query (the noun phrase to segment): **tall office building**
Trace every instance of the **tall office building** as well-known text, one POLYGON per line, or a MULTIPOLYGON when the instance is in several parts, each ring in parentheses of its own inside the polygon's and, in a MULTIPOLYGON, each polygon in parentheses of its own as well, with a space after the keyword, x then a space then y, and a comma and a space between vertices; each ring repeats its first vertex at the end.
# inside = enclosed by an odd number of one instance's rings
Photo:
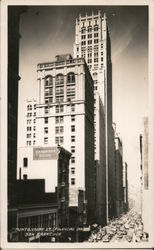
MULTIPOLYGON (((99 166, 99 173, 101 173, 102 177, 101 179, 97 181, 99 187, 99 191, 105 193, 103 197, 103 203, 106 207, 106 212, 99 213, 98 216, 99 217, 105 216, 107 221, 109 217, 113 217, 115 209, 115 199, 114 176, 114 133, 112 125, 112 72, 111 53, 111 49, 109 32, 108 28, 106 15, 102 16, 100 11, 96 14, 92 13, 91 17, 86 14, 85 16, 78 15, 80 16, 76 20, 75 40, 74 47, 74 57, 84 57, 86 61, 94 81, 94 95, 95 107, 94 116, 95 132, 94 136, 95 140, 95 160, 99 166), (105 136, 104 138, 103 127, 98 128, 96 119, 102 120, 104 119, 105 129, 105 136), (101 101, 97 102, 96 100, 98 94, 101 101), (102 111, 97 114, 97 110, 100 110, 100 102, 102 111), (104 182, 106 183, 105 188, 104 187, 104 182), (103 117, 104 112, 104 118, 103 117)), ((99 211, 102 210, 100 202, 98 200, 99 211)))
MULTIPOLYGON (((89 223, 92 222, 92 218, 94 215, 95 208, 94 187, 94 104, 93 81, 88 68, 83 58, 72 59, 70 54, 56 56, 55 62, 43 63, 39 63, 37 67, 38 79, 38 103, 36 106, 36 124, 35 122, 36 130, 35 147, 47 148, 56 145, 60 145, 70 152, 72 153, 69 171, 69 204, 70 208, 77 213, 78 212, 79 198, 83 193, 85 212, 87 207, 87 216, 89 223)), ((28 178, 43 178, 47 181, 46 192, 54 192, 55 177, 53 180, 54 172, 52 175, 52 167, 48 163, 48 172, 44 170, 47 166, 37 162, 37 166, 29 168, 28 178)), ((23 149, 19 149, 19 158, 23 157, 23 149)), ((27 145, 28 150, 30 150, 30 146, 27 145)))
MULTIPOLYGON (((123 190, 123 147, 122 142, 118 136, 117 134, 115 137, 115 180, 116 198, 116 217, 119 217, 123 212, 124 193, 123 190)), ((125 183, 126 181, 126 174, 125 176, 125 183)), ((126 188, 126 183, 125 186, 126 188)))

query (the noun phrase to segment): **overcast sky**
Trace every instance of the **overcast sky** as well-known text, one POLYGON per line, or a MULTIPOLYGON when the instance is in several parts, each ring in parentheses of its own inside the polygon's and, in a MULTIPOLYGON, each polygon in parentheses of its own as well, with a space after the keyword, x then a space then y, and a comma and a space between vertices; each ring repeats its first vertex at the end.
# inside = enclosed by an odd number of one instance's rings
POLYGON ((67 53, 73 53, 73 45, 75 38, 75 20, 80 14, 85 15, 86 11, 90 15, 93 9, 94 13, 99 10, 106 13, 110 32, 111 41, 113 72, 113 120, 117 125, 117 129, 123 142, 124 161, 128 162, 128 171, 129 183, 135 185, 139 185, 140 169, 139 136, 142 131, 142 117, 146 115, 147 111, 148 70, 148 8, 144 6, 57 6, 29 6, 28 11, 21 15, 20 32, 22 37, 20 40, 20 65, 19 72, 21 77, 19 99, 19 131, 22 131, 22 114, 21 110, 24 104, 24 100, 37 97, 37 64, 41 62, 46 62, 53 61, 56 54, 67 53))

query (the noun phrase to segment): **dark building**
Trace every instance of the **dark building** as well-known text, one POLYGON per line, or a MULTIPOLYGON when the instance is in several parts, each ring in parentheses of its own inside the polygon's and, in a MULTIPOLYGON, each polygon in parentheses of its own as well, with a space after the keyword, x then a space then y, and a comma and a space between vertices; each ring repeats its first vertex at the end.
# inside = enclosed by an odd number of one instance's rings
POLYGON ((119 217, 123 212, 123 203, 124 199, 123 190, 123 184, 124 186, 123 180, 124 176, 123 175, 123 150, 122 143, 119 137, 115 137, 115 175, 116 193, 116 217, 119 217))
POLYGON ((13 185, 16 179, 17 156, 17 125, 18 105, 18 83, 20 79, 18 71, 19 71, 19 37, 20 39, 19 29, 20 15, 24 12, 25 12, 27 8, 23 6, 9 6, 8 9, 8 201, 10 204, 12 199, 13 200, 14 191, 13 189, 13 185))
POLYGON ((124 162, 123 165, 123 206, 124 206, 123 208, 125 213, 127 212, 129 208, 128 203, 128 178, 127 174, 128 176, 127 172, 128 166, 126 162, 124 162))

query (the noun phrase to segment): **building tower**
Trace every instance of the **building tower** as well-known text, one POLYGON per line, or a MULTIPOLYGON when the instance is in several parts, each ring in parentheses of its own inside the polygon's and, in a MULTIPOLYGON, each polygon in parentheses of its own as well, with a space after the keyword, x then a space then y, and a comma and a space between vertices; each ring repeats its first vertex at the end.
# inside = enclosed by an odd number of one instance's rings
POLYGON ((99 168, 99 174, 95 176, 102 176, 102 178, 97 180, 97 183, 100 183, 98 191, 99 191, 103 194, 101 198, 102 202, 101 205, 99 200, 97 206, 101 208, 98 217, 101 218, 102 216, 106 218, 106 222, 108 222, 108 219, 114 215, 115 208, 115 204, 114 175, 114 133, 112 125, 112 74, 111 51, 110 39, 107 22, 106 15, 102 16, 100 11, 96 14, 92 13, 92 15, 88 17, 87 13, 83 18, 80 14, 76 21, 75 39, 74 48, 74 57, 84 57, 86 61, 94 81, 94 100, 95 104, 94 115, 95 132, 94 136, 95 144, 95 160, 97 164, 96 173, 99 168), (102 121, 102 125, 97 127, 98 121, 102 121), (100 108, 100 106, 102 111, 97 112, 100 108), (99 102, 97 100, 99 95, 99 102), (105 210, 103 209, 105 204, 105 210), (105 133, 102 131, 105 130, 105 133))

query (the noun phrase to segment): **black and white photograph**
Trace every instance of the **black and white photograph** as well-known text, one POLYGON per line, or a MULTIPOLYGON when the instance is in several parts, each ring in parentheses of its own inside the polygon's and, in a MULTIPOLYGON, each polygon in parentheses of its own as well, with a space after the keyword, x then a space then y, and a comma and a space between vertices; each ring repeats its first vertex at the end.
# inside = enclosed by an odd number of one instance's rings
POLYGON ((117 1, 102 2, 98 1, 89 3, 82 1, 72 3, 65 1, 58 2, 54 1, 33 1, 21 2, 12 0, 1 3, 1 56, 1 205, 1 242, 2 250, 5 246, 36 247, 43 247, 45 242, 46 247, 61 247, 68 246, 84 248, 122 247, 133 248, 154 247, 153 214, 154 207, 153 196, 154 159, 153 134, 154 123, 153 118, 153 95, 154 87, 151 79, 153 75, 151 70, 154 63, 151 57, 151 42, 153 38, 151 31, 154 27, 150 22, 152 13, 151 5, 154 9, 154 3, 150 1, 130 2, 123 4, 117 1))

